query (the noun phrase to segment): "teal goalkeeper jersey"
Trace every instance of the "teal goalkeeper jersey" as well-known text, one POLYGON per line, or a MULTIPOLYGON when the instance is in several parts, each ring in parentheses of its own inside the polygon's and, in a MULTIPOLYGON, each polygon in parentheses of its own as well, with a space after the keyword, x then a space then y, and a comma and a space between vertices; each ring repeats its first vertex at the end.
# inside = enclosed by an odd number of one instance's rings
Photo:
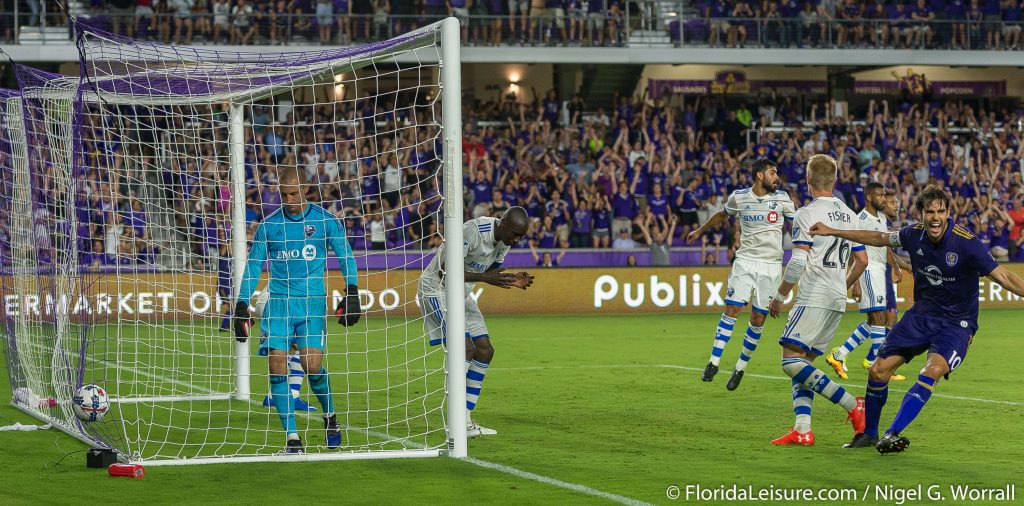
POLYGON ((340 220, 319 205, 309 203, 303 216, 291 216, 283 207, 265 218, 257 227, 246 265, 238 301, 249 301, 258 283, 264 262, 269 258, 270 264, 269 292, 273 296, 326 296, 325 276, 328 245, 339 260, 348 285, 357 284, 357 266, 340 220))

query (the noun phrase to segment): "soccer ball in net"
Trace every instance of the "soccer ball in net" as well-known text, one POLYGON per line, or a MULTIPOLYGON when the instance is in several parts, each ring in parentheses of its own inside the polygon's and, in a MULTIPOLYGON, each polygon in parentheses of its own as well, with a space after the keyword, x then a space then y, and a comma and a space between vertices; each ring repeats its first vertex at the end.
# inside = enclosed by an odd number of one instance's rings
POLYGON ((78 418, 86 422, 93 422, 102 420, 109 409, 107 393, 101 388, 94 384, 88 384, 79 388, 72 401, 73 410, 78 418))

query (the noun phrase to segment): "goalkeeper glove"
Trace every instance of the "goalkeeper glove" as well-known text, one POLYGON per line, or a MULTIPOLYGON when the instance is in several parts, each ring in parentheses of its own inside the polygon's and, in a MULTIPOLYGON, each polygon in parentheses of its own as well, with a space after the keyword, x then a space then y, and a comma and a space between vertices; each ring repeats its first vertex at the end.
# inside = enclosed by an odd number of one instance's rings
POLYGON ((359 299, 358 287, 355 285, 347 285, 347 294, 337 306, 335 313, 339 318, 339 323, 345 326, 350 326, 354 325, 359 321, 361 314, 361 309, 359 299))
POLYGON ((250 335, 250 329, 252 322, 249 310, 248 302, 238 301, 235 308, 233 323, 235 337, 238 342, 245 343, 250 335))

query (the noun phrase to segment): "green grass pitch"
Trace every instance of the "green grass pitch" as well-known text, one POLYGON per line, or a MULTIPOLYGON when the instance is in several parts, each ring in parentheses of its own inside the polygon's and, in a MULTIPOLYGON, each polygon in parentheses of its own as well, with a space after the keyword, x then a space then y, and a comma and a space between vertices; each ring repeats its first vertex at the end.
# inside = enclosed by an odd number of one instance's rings
MULTIPOLYGON (((1019 499, 1024 497, 1024 440, 1021 436, 1024 391, 1018 378, 1018 365, 1024 357, 1018 324, 1020 310, 987 310, 981 315, 981 328, 964 363, 948 382, 943 380, 920 416, 905 433, 913 442, 907 453, 882 457, 872 450, 847 451, 839 448, 852 434, 843 411, 819 396, 814 400, 813 427, 818 442, 812 447, 773 447, 767 443, 793 424, 789 381, 780 370, 777 338, 785 321, 771 319, 740 389, 729 393, 724 386, 740 349, 744 324, 738 324, 714 383, 702 383, 698 377, 708 357, 717 315, 570 317, 489 317, 488 322, 497 354, 474 417, 500 434, 469 441, 470 463, 447 458, 297 463, 222 464, 209 466, 148 467, 145 480, 109 479, 103 471, 84 468, 84 453, 71 454, 59 466, 47 465, 86 445, 55 431, 0 433, 1 504, 112 503, 182 504, 187 503, 260 504, 307 501, 349 504, 552 504, 679 503, 666 497, 667 486, 840 487, 872 491, 866 503, 886 502, 874 495, 874 486, 899 488, 938 485, 948 497, 950 485, 1016 486, 1019 499)), ((886 428, 922 362, 920 358, 902 370, 909 382, 892 382, 881 428, 886 428)), ((841 383, 862 396, 866 373, 860 366, 866 344, 850 355, 851 379, 841 383)), ((0 425, 37 422, 6 404, 0 406, 0 425)), ((839 344, 862 319, 850 311, 832 345, 839 344)), ((266 428, 277 420, 267 415, 252 422, 266 428)), ((170 412, 167 417, 183 426, 186 414, 170 412)), ((0 399, 10 399, 9 385, 0 381, 0 399)), ((815 363, 836 379, 822 359, 815 363)))

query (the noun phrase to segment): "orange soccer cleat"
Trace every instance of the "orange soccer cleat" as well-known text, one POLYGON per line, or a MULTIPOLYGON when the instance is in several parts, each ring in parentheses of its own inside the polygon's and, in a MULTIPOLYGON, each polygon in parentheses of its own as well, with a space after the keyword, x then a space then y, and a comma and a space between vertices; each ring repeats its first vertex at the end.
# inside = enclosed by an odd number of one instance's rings
POLYGON ((865 401, 864 397, 858 396, 856 399, 856 407, 848 414, 847 421, 851 422, 853 426, 855 434, 864 432, 866 424, 865 413, 865 401))
POLYGON ((776 439, 771 441, 771 445, 804 445, 806 446, 813 445, 815 441, 813 431, 809 431, 806 433, 800 433, 790 427, 790 432, 776 439))

